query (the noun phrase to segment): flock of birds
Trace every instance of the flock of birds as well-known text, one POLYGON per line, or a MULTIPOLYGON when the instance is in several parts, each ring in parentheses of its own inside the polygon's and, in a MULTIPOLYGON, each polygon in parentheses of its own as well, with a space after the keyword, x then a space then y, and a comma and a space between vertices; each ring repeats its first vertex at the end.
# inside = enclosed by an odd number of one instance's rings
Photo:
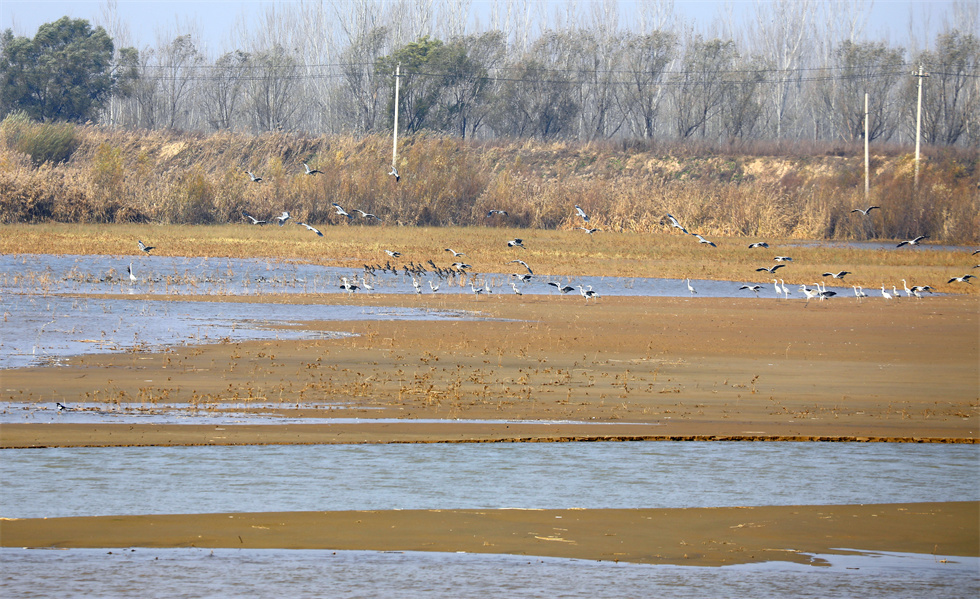
MULTIPOLYGON (((389 259, 386 264, 366 265, 358 285, 357 277, 341 277, 340 288, 351 294, 362 288, 369 292, 375 288, 367 280, 368 275, 374 276, 380 271, 411 276, 415 294, 422 294, 423 287, 419 279, 431 273, 443 280, 462 285, 465 279, 475 296, 494 292, 485 278, 480 282, 479 278, 471 273, 472 265, 457 260, 445 268, 437 266, 430 258, 425 265, 412 262, 399 268, 392 265, 389 259)), ((509 285, 515 294, 524 295, 517 283, 529 284, 534 276, 533 270, 524 260, 514 259, 507 264, 521 264, 528 273, 514 273, 509 285)), ((823 283, 817 283, 811 288, 801 284, 799 290, 808 303, 811 299, 825 300, 837 295, 836 291, 828 290, 823 283)), ((669 212, 666 217, 672 227, 696 238, 699 244, 715 248, 717 244, 698 233, 692 233, 669 212)), ((261 226, 273 221, 281 227, 291 220, 289 212, 284 210, 280 215, 269 220, 261 220, 242 210, 242 216, 254 225, 261 226)), ((582 220, 582 225, 574 228, 585 231, 590 236, 601 229, 590 226, 591 218, 581 206, 574 205, 575 215, 582 220)), ((793 261, 793 257, 780 255, 773 258, 775 264, 756 268, 756 272, 765 272, 771 275, 793 261)), ((909 287, 903 278, 903 286, 907 297, 920 297, 935 290, 929 285, 916 285, 909 287)), ((776 298, 789 299, 791 292, 782 279, 772 278, 776 298)), ((598 299, 600 295, 590 286, 577 285, 579 292, 586 301, 598 299)), ((929 238, 926 234, 902 241, 895 247, 916 246, 929 238)), ((575 291, 575 287, 552 281, 547 283, 563 295, 575 291)), ((334 201, 334 214, 349 221, 356 218, 334 201)), ((821 276, 843 281, 852 271, 841 270, 837 272, 826 272, 821 276)), ((901 296, 895 285, 890 293, 882 284, 881 297, 892 300, 901 296)), ((745 284, 738 288, 755 293, 757 297, 763 288, 761 284, 745 284)), ((380 217, 359 209, 354 209, 361 219, 382 221, 380 217)), ((967 274, 949 279, 948 284, 956 282, 969 283, 976 276, 967 274)), ((525 248, 523 239, 517 238, 505 242, 508 248, 525 248)), ((861 286, 851 285, 858 301, 869 296, 861 286)), ((855 209, 850 212, 865 216, 881 207, 872 205, 865 209, 855 209)), ((487 218, 509 215, 506 210, 492 209, 487 212, 487 218)), ((321 238, 324 233, 308 223, 295 221, 321 238)), ((770 249, 768 242, 761 241, 748 244, 750 249, 770 249)), ((155 248, 138 239, 138 248, 147 255, 155 248)), ((303 162, 305 174, 310 176, 322 173, 303 162)), ((685 282, 692 297, 698 293, 688 277, 685 282)), ((385 253, 391 258, 401 258, 401 252, 385 249, 385 253)), ((444 248, 456 259, 466 255, 451 248, 444 248)), ((436 293, 441 286, 431 280, 427 283, 432 293, 436 293)), ((252 182, 259 183, 264 179, 246 170, 252 182)), ((130 281, 137 282, 130 263, 128 270, 130 281)), ((401 180, 397 170, 393 165, 389 175, 401 180)))

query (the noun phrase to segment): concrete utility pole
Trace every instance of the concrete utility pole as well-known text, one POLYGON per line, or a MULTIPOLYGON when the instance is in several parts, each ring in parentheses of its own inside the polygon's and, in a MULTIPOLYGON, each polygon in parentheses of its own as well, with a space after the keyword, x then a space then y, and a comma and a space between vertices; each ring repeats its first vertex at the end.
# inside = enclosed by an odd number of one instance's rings
POLYGON ((917 118, 916 131, 915 160, 915 164, 914 185, 917 190, 919 174, 920 152, 921 115, 922 89, 922 84, 923 78, 928 77, 928 74, 924 74, 921 64, 917 74, 913 72, 913 76, 918 78, 917 118))
POLYGON ((396 72, 394 108, 394 119, 393 148, 392 167, 396 168, 398 125, 399 103, 400 63, 396 67, 396 72))
POLYGON ((864 120, 864 148, 865 170, 865 199, 866 205, 869 200, 869 116, 869 94, 865 93, 864 120))

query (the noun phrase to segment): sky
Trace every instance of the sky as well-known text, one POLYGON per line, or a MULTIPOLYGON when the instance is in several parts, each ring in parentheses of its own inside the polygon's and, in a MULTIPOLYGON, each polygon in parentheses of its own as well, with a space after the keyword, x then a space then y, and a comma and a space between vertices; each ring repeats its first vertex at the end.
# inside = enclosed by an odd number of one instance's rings
MULTIPOLYGON (((250 23, 263 8, 271 4, 287 4, 301 0, 210 0, 186 1, 117 0, 119 14, 133 38, 126 44, 140 47, 156 45, 157 33, 177 30, 178 34, 186 32, 181 29, 186 23, 195 23, 209 47, 222 51, 232 49, 229 40, 238 23, 250 23)), ((0 30, 12 29, 16 35, 33 37, 39 26, 66 16, 85 19, 94 24, 100 23, 105 2, 84 0, 0 0, 0 30)), ((866 31, 868 39, 886 39, 892 43, 905 46, 904 38, 911 15, 930 14, 929 21, 934 27, 939 25, 943 16, 951 14, 952 1, 936 0, 873 0, 866 31)), ((688 21, 694 20, 696 24, 707 25, 723 13, 725 5, 734 5, 736 10, 751 9, 758 0, 675 0, 675 13, 688 21)), ((487 0, 472 0, 474 11, 487 10, 487 0)), ((621 0, 621 13, 628 11, 628 6, 642 0, 621 0)), ((557 0, 531 0, 537 2, 553 2, 557 0)))

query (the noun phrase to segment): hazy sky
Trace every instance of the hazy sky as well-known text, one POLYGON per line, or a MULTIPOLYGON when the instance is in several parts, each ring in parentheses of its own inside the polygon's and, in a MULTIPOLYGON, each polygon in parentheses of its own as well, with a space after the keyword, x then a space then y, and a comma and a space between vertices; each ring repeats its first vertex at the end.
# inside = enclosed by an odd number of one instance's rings
MULTIPOLYGON (((291 1, 247 0, 158 1, 142 0, 118 0, 118 12, 134 38, 128 43, 139 47, 155 45, 157 33, 162 30, 184 32, 184 24, 189 21, 197 24, 209 47, 216 51, 232 49, 228 40, 236 24, 244 20, 252 28, 250 17, 271 4, 287 4, 291 1)), ((89 20, 93 24, 99 23, 104 3, 99 1, 77 0, 0 0, 0 29, 12 28, 15 34, 33 37, 40 25, 67 16, 89 20)), ((926 8, 931 15, 929 21, 933 28, 939 25, 943 17, 951 14, 952 1, 874 0, 868 20, 866 35, 872 39, 887 39, 893 43, 904 46, 910 15, 921 15, 926 8)), ((686 20, 707 26, 720 14, 723 6, 733 4, 737 12, 752 11, 757 0, 675 0, 675 13, 686 20)), ((620 0, 621 14, 628 12, 635 3, 644 0, 620 0)), ((473 11, 486 11, 489 4, 487 0, 473 0, 473 11)), ((565 0, 532 0, 561 4, 565 0)))

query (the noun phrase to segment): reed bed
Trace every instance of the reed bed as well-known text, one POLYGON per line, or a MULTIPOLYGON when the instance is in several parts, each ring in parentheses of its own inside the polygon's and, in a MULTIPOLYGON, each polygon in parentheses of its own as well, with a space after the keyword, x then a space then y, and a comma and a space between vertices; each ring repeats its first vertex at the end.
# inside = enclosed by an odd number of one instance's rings
MULTIPOLYGON (((807 147, 775 153, 736 154, 709 147, 694 153, 685 146, 599 143, 473 142, 420 134, 399 141, 399 182, 389 175, 390 137, 313 137, 281 133, 252 136, 223 132, 209 135, 156 131, 125 131, 86 126, 65 127, 27 123, 10 116, 0 126, 0 223, 139 223, 207 225, 243 222, 242 210, 267 220, 287 209, 295 219, 319 227, 346 222, 331 206, 335 201, 353 214, 355 208, 378 215, 385 225, 569 230, 582 225, 571 207, 579 205, 592 215, 591 225, 608 232, 657 234, 663 231, 665 213, 673 213, 693 232, 714 236, 849 240, 910 238, 923 233, 942 243, 980 243, 980 161, 976 150, 928 150, 915 188, 912 156, 889 149, 872 157, 871 193, 865 198, 861 152, 807 147), (870 204, 882 207, 865 218, 850 211, 870 204), (301 166, 304 161, 323 173, 308 177, 301 166), (486 216, 491 209, 507 211, 507 216, 486 216), (264 179, 252 184, 245 169, 264 179)), ((371 228, 377 221, 356 221, 371 228)))

